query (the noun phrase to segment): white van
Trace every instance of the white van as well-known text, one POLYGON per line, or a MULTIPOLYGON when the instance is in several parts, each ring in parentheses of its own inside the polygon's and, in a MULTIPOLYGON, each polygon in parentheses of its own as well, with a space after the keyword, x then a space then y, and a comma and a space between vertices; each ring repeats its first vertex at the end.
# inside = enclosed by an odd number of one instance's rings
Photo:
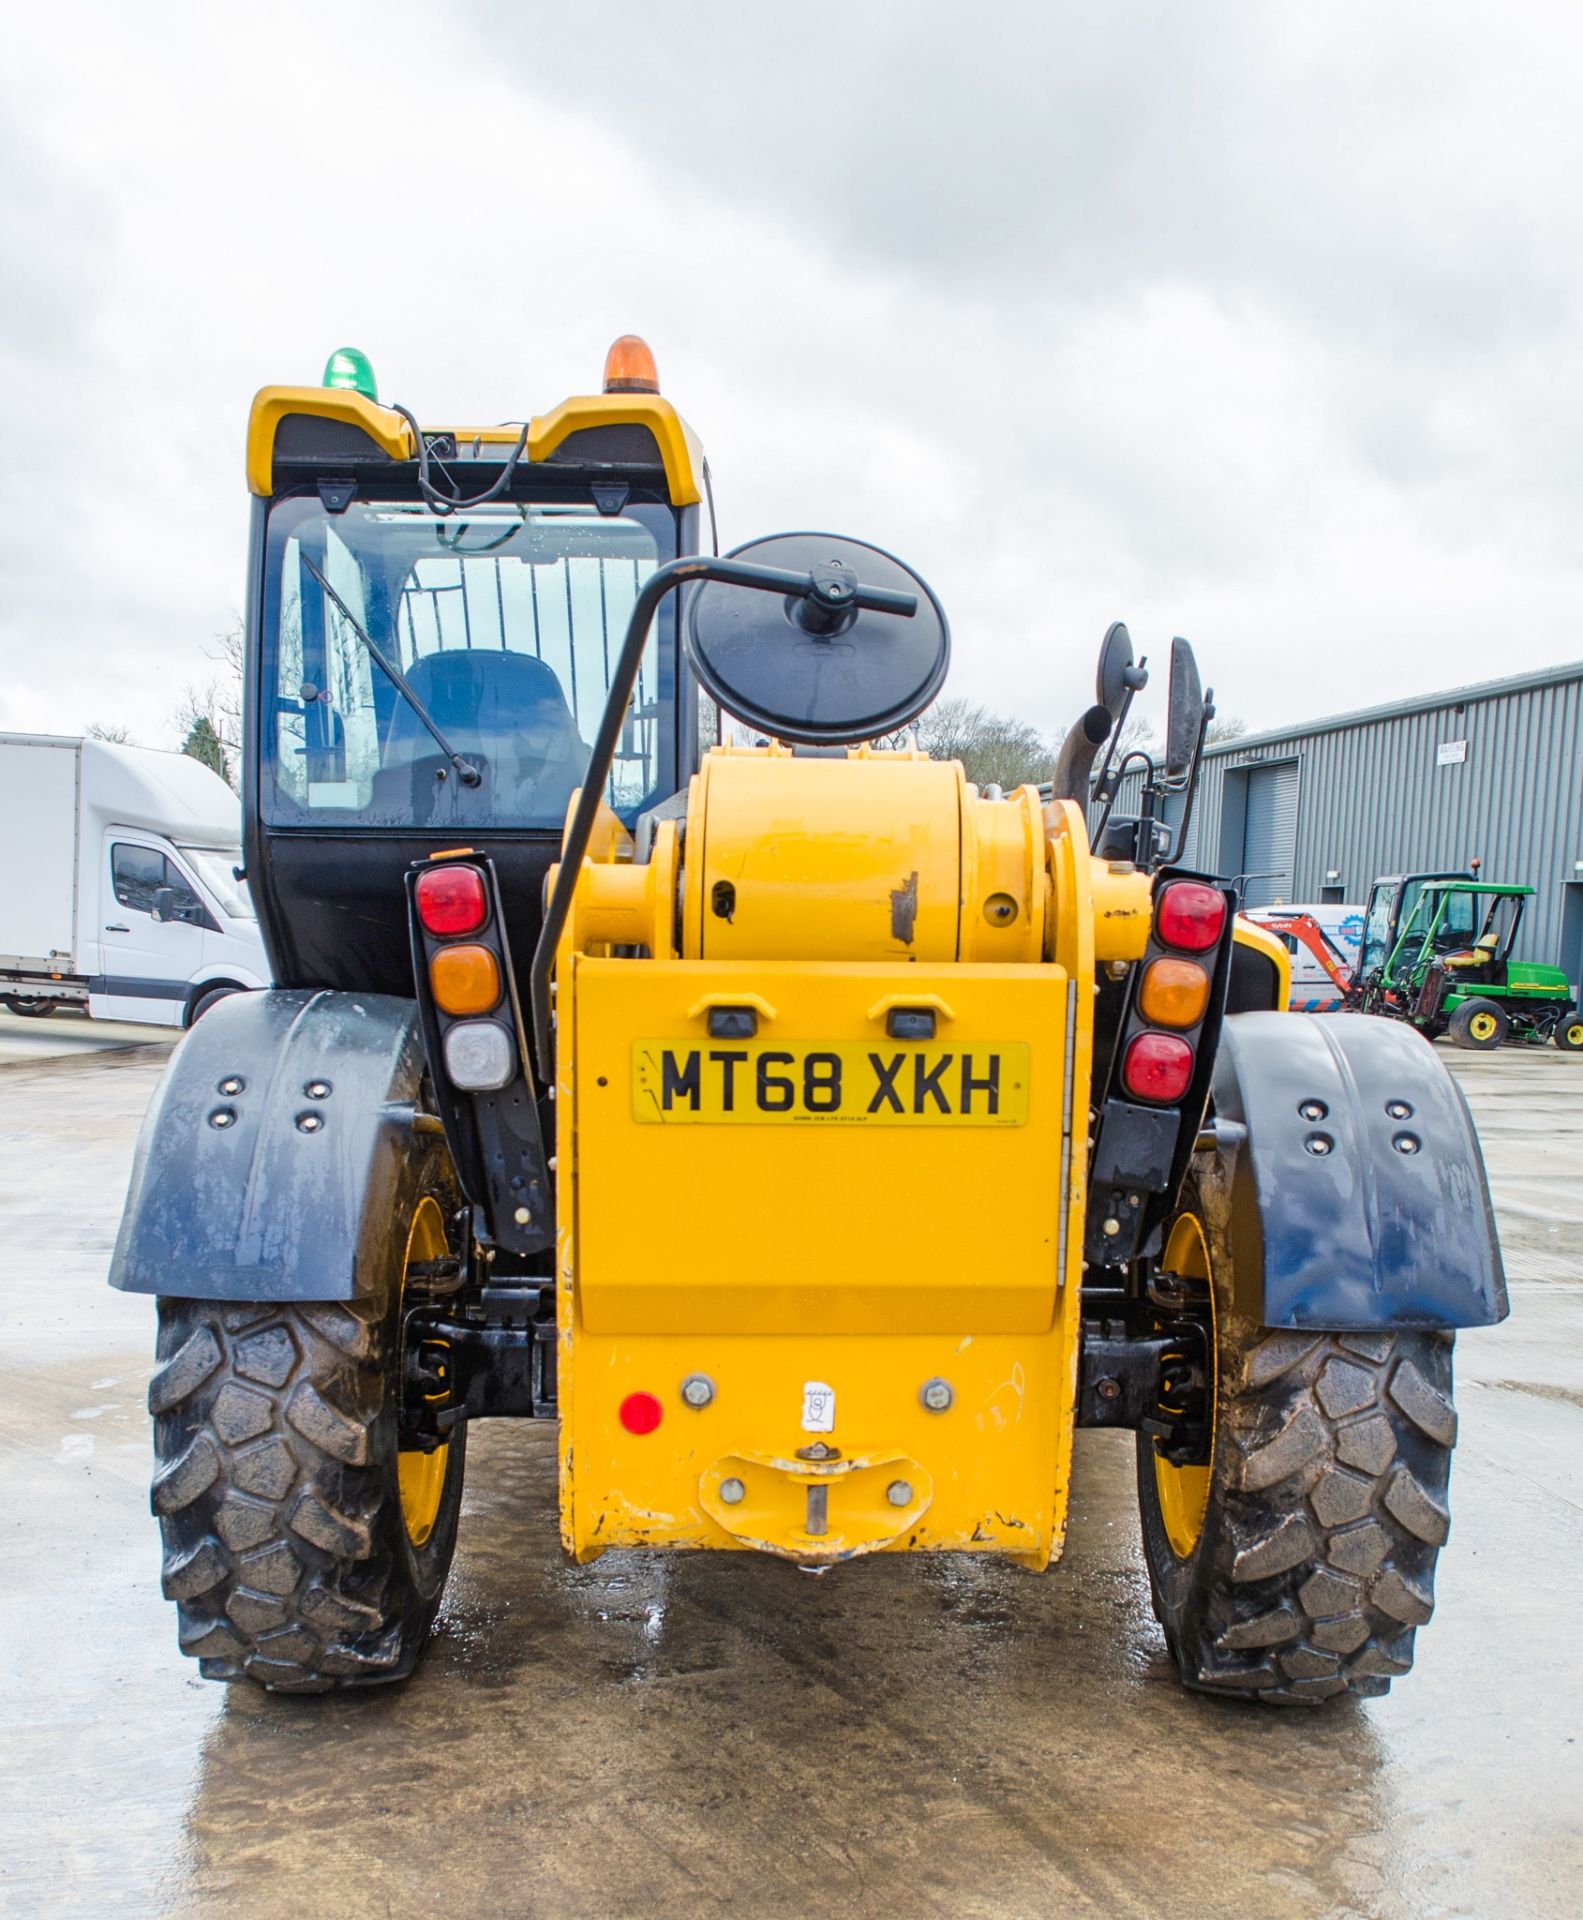
POLYGON ((0 733, 0 1001, 14 1012, 39 1016, 73 1005, 97 1017, 184 1028, 225 993, 267 986, 270 976, 253 909, 237 872, 241 864, 239 799, 219 776, 190 756, 73 737, 0 733))
MULTIPOLYGON (((1299 904, 1244 909, 1244 917, 1258 924, 1265 924, 1271 915, 1300 914, 1311 916, 1349 967, 1355 971, 1360 959, 1364 914, 1362 905, 1337 903, 1299 904)), ((1309 948, 1293 936, 1277 933, 1291 954, 1292 981, 1289 1010, 1309 1012, 1334 1011, 1343 1003, 1337 988, 1309 948)))

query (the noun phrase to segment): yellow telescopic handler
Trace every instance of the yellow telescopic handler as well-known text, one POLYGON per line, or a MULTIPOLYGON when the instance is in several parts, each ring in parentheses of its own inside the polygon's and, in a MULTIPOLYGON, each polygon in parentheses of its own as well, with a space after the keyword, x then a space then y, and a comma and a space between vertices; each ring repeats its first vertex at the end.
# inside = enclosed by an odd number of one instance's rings
POLYGON ((1101 648, 1095 702, 1063 744, 1051 791, 983 789, 901 741, 947 676, 948 621, 926 583, 889 554, 850 538, 794 532, 715 554, 702 453, 631 336, 612 348, 603 389, 512 427, 429 427, 379 400, 363 355, 332 355, 324 386, 262 390, 250 423, 244 857, 277 986, 224 1001, 183 1039, 145 1122, 111 1280, 158 1297, 154 1502, 182 1647, 209 1677, 304 1693, 403 1678, 419 1658, 454 1554, 469 1425, 488 1416, 559 1421, 561 1531, 566 1551, 758 1551, 819 1571, 875 1553, 988 1553, 1041 1572, 1061 1553, 1078 1426, 1132 1429, 1154 1609, 1188 1686, 1285 1705, 1382 1692, 1409 1667, 1448 1527, 1454 1330, 1501 1320, 1507 1301, 1479 1149, 1461 1092, 1421 1036, 1395 1023, 1288 1014, 1285 948, 1238 916, 1234 886, 1178 862, 1210 704, 1186 643, 1172 643, 1167 743, 1134 816, 1084 824, 1091 788, 1112 789, 1118 732, 1147 673, 1119 624, 1101 648), (755 745, 708 745, 718 706, 755 745))

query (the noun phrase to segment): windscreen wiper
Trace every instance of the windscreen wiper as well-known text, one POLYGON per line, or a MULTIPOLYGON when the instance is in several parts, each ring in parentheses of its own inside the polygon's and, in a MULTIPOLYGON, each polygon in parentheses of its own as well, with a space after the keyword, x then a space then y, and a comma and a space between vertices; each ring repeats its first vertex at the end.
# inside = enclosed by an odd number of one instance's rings
POLYGON ((453 748, 399 668, 374 641, 313 561, 303 554, 302 563, 346 621, 450 761, 463 786, 474 787, 481 783, 480 770, 453 748))

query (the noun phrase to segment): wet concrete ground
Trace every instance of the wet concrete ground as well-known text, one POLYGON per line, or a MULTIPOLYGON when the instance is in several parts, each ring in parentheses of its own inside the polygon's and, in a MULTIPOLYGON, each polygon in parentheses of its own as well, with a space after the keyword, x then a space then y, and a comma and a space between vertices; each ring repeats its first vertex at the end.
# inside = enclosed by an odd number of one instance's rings
POLYGON ((1178 1687, 1148 1607, 1125 1437, 1082 1435, 1067 1558, 1045 1577, 974 1562, 881 1557, 816 1579, 746 1555, 565 1564, 556 1546, 551 1438, 519 1424, 484 1425, 474 1439, 459 1552, 437 1637, 416 1680, 393 1691, 308 1702, 210 1686, 177 1654, 146 1500, 152 1307, 102 1286, 136 1128, 168 1049, 142 1032, 0 1018, 0 1449, 5 1577, 0 1586, 0 1913, 254 1918, 440 1915, 1258 1916, 1574 1916, 1583 1910, 1583 1694, 1576 1599, 1583 1586, 1583 1065, 1552 1052, 1453 1057, 1483 1129, 1513 1285, 1512 1319, 1458 1343, 1462 1428, 1436 1618, 1420 1637, 1418 1668, 1386 1699, 1286 1715, 1189 1696, 1178 1687))

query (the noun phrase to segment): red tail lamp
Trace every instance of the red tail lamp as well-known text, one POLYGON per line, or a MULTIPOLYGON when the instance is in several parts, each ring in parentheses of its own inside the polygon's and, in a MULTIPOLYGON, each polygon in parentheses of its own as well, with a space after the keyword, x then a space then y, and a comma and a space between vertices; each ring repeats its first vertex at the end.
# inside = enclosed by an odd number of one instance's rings
POLYGON ((483 926, 488 914, 488 898, 483 875, 479 869, 466 865, 447 865, 422 871, 416 882, 416 903, 422 924, 433 935, 445 937, 474 933, 483 926))
POLYGON ((1160 895, 1156 911, 1156 934, 1162 944, 1187 952, 1198 953, 1206 951, 1217 943, 1224 929, 1227 911, 1225 898, 1218 890, 1200 882, 1178 881, 1167 886, 1160 895))
POLYGON ((627 1395, 620 1404, 618 1414, 620 1424, 627 1432, 637 1436, 650 1435, 660 1424, 664 1413, 660 1400, 651 1393, 639 1391, 627 1395))
POLYGON ((1194 1052, 1188 1042, 1176 1035, 1158 1032, 1144 1032, 1137 1035, 1127 1048, 1122 1067, 1122 1079, 1129 1093, 1138 1100, 1159 1104, 1173 1104, 1183 1099, 1192 1077, 1194 1052))

